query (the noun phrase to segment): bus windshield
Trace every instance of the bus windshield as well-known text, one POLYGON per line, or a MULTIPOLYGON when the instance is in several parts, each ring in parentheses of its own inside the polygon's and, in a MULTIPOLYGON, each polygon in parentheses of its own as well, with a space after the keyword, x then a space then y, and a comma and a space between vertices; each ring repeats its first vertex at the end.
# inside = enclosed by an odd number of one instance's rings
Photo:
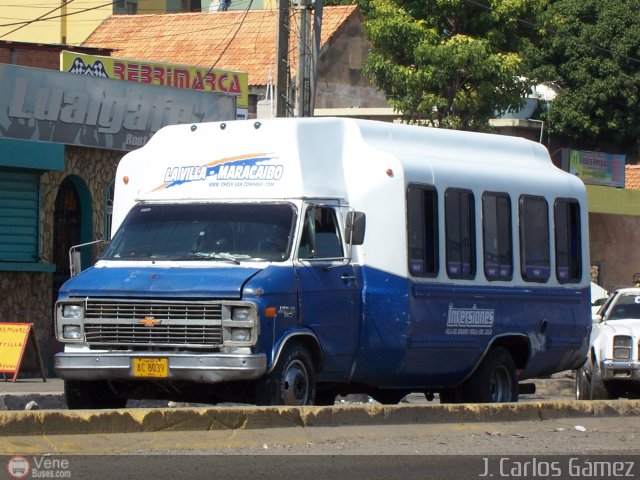
POLYGON ((234 262, 256 260, 283 261, 289 257, 292 236, 296 215, 293 205, 285 203, 220 204, 202 204, 145 204, 134 207, 129 213, 102 257, 107 260, 218 260, 234 262))

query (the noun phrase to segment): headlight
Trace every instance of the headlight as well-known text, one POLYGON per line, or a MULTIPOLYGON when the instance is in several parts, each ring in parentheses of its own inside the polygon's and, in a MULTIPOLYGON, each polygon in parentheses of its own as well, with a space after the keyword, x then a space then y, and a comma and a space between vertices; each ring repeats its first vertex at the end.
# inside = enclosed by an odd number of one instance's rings
POLYGON ((64 325, 63 330, 63 338, 68 339, 74 339, 76 340, 81 338, 81 329, 80 325, 64 325))
POLYGON ((236 342, 251 342, 251 329, 247 328, 231 328, 231 341, 236 342))
POLYGON ((84 303, 71 300, 64 300, 56 303, 55 324, 55 334, 58 341, 69 343, 80 343, 84 342, 84 328, 83 324, 84 318, 84 303))
POLYGON ((255 345, 259 332, 259 325, 256 306, 246 304, 228 304, 223 307, 223 318, 222 322, 223 344, 226 347, 249 347, 255 345))
POLYGON ((619 336, 614 336, 613 343, 614 347, 623 347, 630 348, 632 344, 632 338, 629 336, 625 336, 617 335, 619 336))
POLYGON ((62 316, 65 318, 78 318, 82 317, 83 309, 82 305, 74 304, 64 304, 62 310, 62 316))
POLYGON ((613 337, 613 355, 614 359, 618 359, 627 360, 631 358, 631 353, 632 339, 630 336, 622 335, 618 335, 613 337))
POLYGON ((242 307, 237 307, 232 309, 232 318, 230 318, 234 321, 246 321, 251 320, 251 310, 250 308, 242 307))

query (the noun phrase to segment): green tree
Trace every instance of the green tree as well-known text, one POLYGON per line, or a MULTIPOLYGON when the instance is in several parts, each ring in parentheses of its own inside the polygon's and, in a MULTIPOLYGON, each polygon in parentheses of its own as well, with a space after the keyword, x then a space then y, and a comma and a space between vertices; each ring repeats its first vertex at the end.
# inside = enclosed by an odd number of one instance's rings
POLYGON ((365 71, 373 81, 386 95, 391 105, 403 115, 405 121, 449 128, 472 130, 487 130, 491 119, 503 112, 520 108, 530 88, 530 82, 524 75, 528 66, 522 53, 530 44, 529 36, 535 33, 534 29, 517 19, 531 18, 543 0, 360 0, 359 4, 364 16, 366 36, 373 46, 365 65, 365 71))
POLYGON ((628 153, 637 152, 640 122, 640 3, 636 0, 551 0, 538 21, 541 39, 534 59, 537 67, 530 74, 541 81, 552 82, 560 87, 560 93, 541 114, 541 118, 547 121, 554 134, 578 141, 583 148, 612 149, 628 153))

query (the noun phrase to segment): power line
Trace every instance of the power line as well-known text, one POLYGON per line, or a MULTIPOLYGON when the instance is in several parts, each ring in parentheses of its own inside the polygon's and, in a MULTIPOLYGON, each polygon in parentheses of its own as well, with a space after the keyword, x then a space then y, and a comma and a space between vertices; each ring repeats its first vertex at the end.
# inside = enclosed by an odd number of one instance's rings
MULTIPOLYGON (((156 35, 158 34, 151 34, 147 36, 140 36, 136 37, 137 40, 142 41, 159 38, 178 38, 191 35, 195 33, 207 32, 225 30, 238 26, 238 30, 242 25, 252 4, 253 0, 247 0, 248 4, 248 8, 244 10, 242 18, 238 21, 237 19, 238 15, 242 11, 232 11, 211 13, 211 15, 220 15, 220 16, 229 14, 235 21, 231 23, 227 23, 211 28, 206 28, 190 30, 187 30, 181 33, 175 33, 156 35)), ((37 21, 45 21, 51 19, 55 19, 64 17, 64 15, 60 15, 58 16, 50 17, 37 21)), ((20 22, 10 25, 21 24, 29 24, 33 23, 37 20, 35 19, 28 22, 20 22)), ((129 17, 133 18, 137 15, 123 15, 120 17, 129 17)), ((115 3, 113 2, 101 5, 101 7, 115 3)), ((166 14, 157 14, 160 15, 168 15, 166 14)), ((203 14, 207 12, 199 12, 203 14)), ((172 14, 176 16, 180 14, 172 14)), ((79 11, 75 13, 82 13, 79 11)), ((0 25, 1 27, 7 25, 0 25)), ((8 35, 8 33, 2 36, 8 35)))
MULTIPOLYGON (((12 17, 0 16, 0 19, 7 20, 17 20, 13 22, 0 24, 0 27, 4 27, 20 25, 26 25, 31 24, 37 21, 44 21, 72 16, 89 11, 118 3, 115 0, 101 5, 84 8, 80 8, 73 10, 69 13, 53 17, 41 18, 69 4, 73 1, 77 1, 76 5, 87 3, 76 0, 70 0, 66 4, 56 8, 44 15, 35 19, 27 20, 20 19, 19 17, 12 17)), ((137 9, 137 15, 168 14, 193 13, 210 13, 205 11, 188 12, 184 11, 174 12, 165 12, 159 13, 157 9, 137 9)), ((0 5, 0 8, 13 8, 17 9, 22 8, 42 8, 32 5, 0 5)), ((233 6, 250 5, 253 0, 236 0, 233 6)), ((237 8, 233 10, 229 9, 228 12, 245 10, 237 8)), ((78 22, 86 22, 95 20, 78 20, 78 22)), ((133 16, 131 13, 129 16, 133 16)))
POLYGON ((236 37, 246 18, 248 13, 252 6, 253 0, 250 0, 248 7, 247 7, 241 20, 238 25, 238 27, 216 60, 213 64, 208 70, 205 75, 203 75, 193 87, 195 89, 201 86, 202 81, 206 76, 210 74, 222 57, 236 37))
POLYGON ((41 20, 46 17, 50 14, 65 7, 75 0, 69 0, 63 4, 45 13, 39 17, 35 19, 23 24, 12 30, 0 36, 2 38, 23 28, 31 24, 41 20))
MULTIPOLYGON (((100 5, 60 15, 52 16, 50 17, 46 16, 53 12, 62 8, 75 0, 69 0, 66 4, 62 5, 43 15, 35 19, 29 21, 17 22, 6 24, 0 24, 0 27, 6 27, 10 26, 21 25, 20 28, 24 28, 26 26, 37 22, 41 22, 56 19, 63 18, 98 9, 103 8, 106 6, 113 5, 115 1, 108 2, 100 5)), ((17 29, 5 34, 0 37, 1 38, 17 30, 17 29)))

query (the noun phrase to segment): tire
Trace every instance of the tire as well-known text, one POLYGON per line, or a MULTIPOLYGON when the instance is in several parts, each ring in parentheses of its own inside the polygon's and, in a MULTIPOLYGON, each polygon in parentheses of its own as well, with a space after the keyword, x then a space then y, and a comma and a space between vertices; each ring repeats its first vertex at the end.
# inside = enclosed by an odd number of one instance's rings
POLYGON ((591 400, 591 389, 590 380, 591 374, 589 365, 590 361, 589 359, 581 368, 576 371, 575 392, 575 396, 576 400, 591 400))
POLYGON ((593 362, 590 361, 592 367, 592 371, 590 383, 590 400, 604 400, 611 399, 615 398, 608 389, 602 377, 601 370, 597 361, 593 362))
POLYGON ((489 352, 481 364, 471 377, 463 386, 462 395, 464 401, 470 403, 493 403, 518 402, 518 384, 515 363, 509 352, 504 347, 496 347, 489 352))
POLYGON ((114 409, 126 407, 127 399, 119 397, 113 392, 106 381, 64 381, 64 390, 66 403, 68 409, 114 409))
POLYGON ((296 406, 313 405, 315 401, 316 389, 316 378, 314 365, 308 350, 296 342, 287 344, 281 354, 278 363, 272 371, 256 383, 256 405, 275 405, 296 406))

